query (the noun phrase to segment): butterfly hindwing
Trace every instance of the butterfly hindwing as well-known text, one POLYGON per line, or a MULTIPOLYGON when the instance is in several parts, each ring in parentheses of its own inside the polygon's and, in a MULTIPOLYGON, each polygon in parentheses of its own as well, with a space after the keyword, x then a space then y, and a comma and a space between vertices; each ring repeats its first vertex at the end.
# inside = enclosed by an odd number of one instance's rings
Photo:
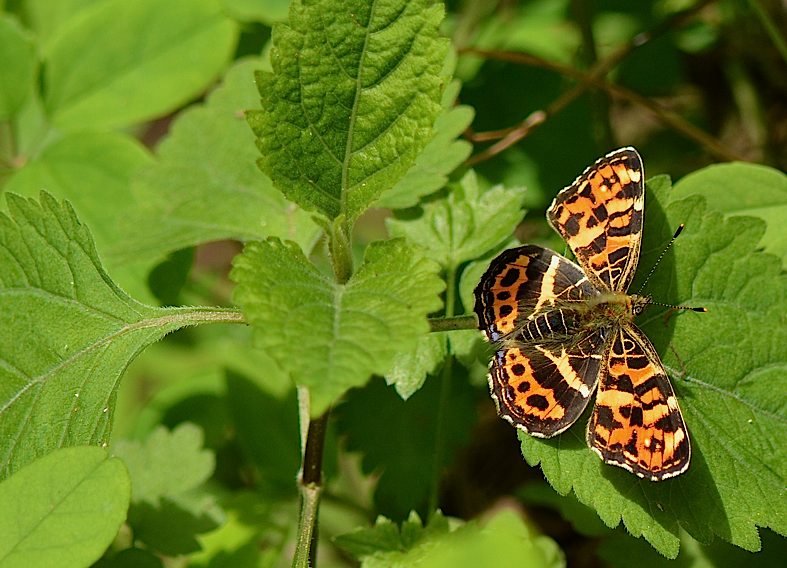
POLYGON ((490 367, 490 389, 501 416, 515 426, 533 435, 548 438, 563 432, 577 420, 584 410, 596 386, 602 360, 603 336, 599 333, 587 333, 577 337, 570 345, 527 343, 511 341, 494 354, 490 367))
POLYGON ((689 466, 690 448, 688 433, 670 382, 657 353, 648 339, 636 326, 630 324, 621 327, 611 336, 602 369, 594 411, 588 426, 587 436, 589 444, 607 463, 625 468, 639 476, 654 480, 660 480, 680 474, 689 466))

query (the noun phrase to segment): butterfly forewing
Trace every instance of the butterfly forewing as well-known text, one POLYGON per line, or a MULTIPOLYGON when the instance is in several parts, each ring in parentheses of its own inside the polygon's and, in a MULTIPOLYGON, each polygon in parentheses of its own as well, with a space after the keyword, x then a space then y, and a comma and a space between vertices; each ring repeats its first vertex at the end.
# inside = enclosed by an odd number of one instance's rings
POLYGON ((534 245, 527 245, 505 251, 495 258, 475 289, 475 311, 478 317, 480 327, 489 340, 494 342, 521 329, 525 321, 536 314, 553 308, 558 303, 578 302, 598 294, 579 267, 553 251, 534 245))
POLYGON ((564 238, 588 277, 600 288, 612 291, 626 291, 634 275, 639 257, 644 211, 644 171, 641 158, 634 148, 622 148, 602 158, 583 172, 572 185, 558 193, 547 214, 548 221, 564 238))

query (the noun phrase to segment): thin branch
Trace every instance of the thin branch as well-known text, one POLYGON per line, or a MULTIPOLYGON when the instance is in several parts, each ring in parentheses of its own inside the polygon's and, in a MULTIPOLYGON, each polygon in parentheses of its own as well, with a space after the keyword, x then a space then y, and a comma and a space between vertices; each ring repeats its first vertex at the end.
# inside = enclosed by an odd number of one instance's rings
POLYGON ((718 158, 726 160, 743 160, 742 156, 725 146, 708 134, 694 126, 676 113, 635 92, 607 81, 604 76, 633 50, 676 26, 680 25, 714 0, 702 0, 692 7, 669 18, 652 30, 639 34, 621 46, 606 58, 600 61, 587 72, 530 54, 469 48, 462 50, 462 53, 476 54, 488 58, 543 68, 576 80, 579 84, 567 91, 545 109, 535 111, 519 124, 512 128, 491 132, 473 134, 473 141, 485 141, 497 137, 501 138, 498 142, 468 159, 467 164, 474 165, 499 153, 528 135, 535 129, 591 88, 599 89, 609 96, 629 101, 649 110, 664 124, 703 146, 718 158))

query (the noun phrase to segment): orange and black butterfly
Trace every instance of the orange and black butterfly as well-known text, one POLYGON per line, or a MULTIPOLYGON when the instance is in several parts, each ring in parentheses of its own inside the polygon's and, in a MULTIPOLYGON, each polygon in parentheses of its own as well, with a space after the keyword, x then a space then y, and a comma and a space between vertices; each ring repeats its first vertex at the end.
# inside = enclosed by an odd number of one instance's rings
POLYGON ((621 148, 598 160, 558 194, 546 214, 550 224, 565 240, 577 260, 577 264, 550 250, 533 244, 507 250, 494 259, 475 290, 475 307, 481 331, 497 347, 490 365, 490 388, 500 416, 531 435, 547 438, 561 433, 571 426, 584 411, 593 392, 599 390, 587 431, 588 444, 606 463, 622 467, 643 478, 656 481, 676 476, 688 469, 690 458, 689 436, 669 380, 657 352, 633 321, 650 299, 627 293, 638 264, 644 217, 644 171, 641 158, 634 148, 621 148))

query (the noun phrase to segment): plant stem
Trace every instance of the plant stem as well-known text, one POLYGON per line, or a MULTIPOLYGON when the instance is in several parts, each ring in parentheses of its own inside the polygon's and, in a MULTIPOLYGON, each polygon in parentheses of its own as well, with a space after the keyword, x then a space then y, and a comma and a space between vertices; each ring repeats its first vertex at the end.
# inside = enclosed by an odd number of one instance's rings
MULTIPOLYGON (((438 508, 439 503, 440 485, 442 474, 442 463, 444 458, 445 434, 445 416, 450 394, 453 362, 453 357, 449 342, 446 357, 440 377, 440 391, 437 409, 433 466, 428 508, 428 515, 438 508)), ((447 267, 446 274, 446 287, 445 314, 447 318, 452 318, 455 309, 456 293, 456 267, 452 264, 447 267)))
POLYGON ((323 452, 329 413, 327 410, 323 415, 310 421, 303 454, 302 470, 300 476, 301 508, 299 522, 299 529, 295 552, 292 564, 293 568, 313 568, 316 564, 318 532, 318 518, 320 497, 322 492, 322 466, 323 452))
MULTIPOLYGON (((293 568, 314 568, 316 564, 319 524, 319 507, 322 490, 322 472, 323 452, 330 409, 318 418, 309 420, 303 448, 302 466, 299 478, 301 497, 301 507, 296 548, 292 564, 293 568)), ((352 228, 346 221, 343 215, 326 227, 330 256, 336 282, 341 285, 346 284, 352 275, 353 271, 351 236, 352 228)), ((310 413, 308 401, 309 396, 308 389, 299 390, 299 411, 302 421, 310 413)))
POLYGON ((430 330, 432 332, 439 332, 472 329, 477 329, 477 319, 475 315, 462 315, 460 316, 429 318, 430 330))
POLYGON ((759 0, 749 0, 749 4, 782 58, 784 62, 787 62, 787 45, 778 28, 769 14, 764 8, 759 0))

